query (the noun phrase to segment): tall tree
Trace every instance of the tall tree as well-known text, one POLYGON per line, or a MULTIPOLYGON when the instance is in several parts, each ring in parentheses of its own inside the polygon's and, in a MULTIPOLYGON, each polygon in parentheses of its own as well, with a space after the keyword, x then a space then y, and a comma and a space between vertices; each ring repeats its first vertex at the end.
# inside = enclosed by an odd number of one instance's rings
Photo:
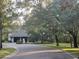
POLYGON ((70 0, 67 0, 69 1, 65 1, 64 6, 61 5, 61 7, 63 11, 62 12, 62 16, 64 13, 65 15, 65 18, 63 15, 64 19, 63 17, 64 21, 64 25, 66 30, 72 35, 74 47, 77 48, 78 47, 77 43, 77 39, 79 27, 79 22, 78 24, 79 20, 79 14, 78 10, 79 10, 77 2, 77 0, 72 0, 74 1, 70 0), (65 14, 65 13, 66 13, 67 14, 65 14))
POLYGON ((66 31, 70 33, 70 34, 73 38, 73 42, 75 43, 73 43, 75 48, 78 47, 77 42, 77 38, 79 26, 78 28, 79 23, 78 25, 79 19, 78 21, 79 17, 78 19, 79 15, 77 14, 79 14, 78 10, 79 10, 78 6, 79 4, 78 5, 77 0, 61 0, 58 2, 55 0, 55 3, 58 3, 59 6, 56 6, 56 8, 59 7, 58 10, 60 10, 60 15, 58 12, 59 16, 58 18, 57 16, 58 21, 62 24, 66 31))
POLYGON ((8 0, 4 1, 6 0, 0 0, 0 50, 2 47, 2 36, 3 24, 4 12, 5 9, 8 2, 8 0))
POLYGON ((58 42, 58 32, 59 32, 59 27, 58 27, 59 25, 58 25, 59 23, 57 22, 56 18, 52 12, 49 7, 50 7, 50 4, 48 4, 48 6, 46 6, 46 7, 42 6, 42 2, 39 3, 39 4, 37 4, 36 6, 35 5, 33 11, 32 11, 32 16, 30 17, 31 20, 26 21, 27 29, 28 27, 33 28, 34 27, 34 30, 37 27, 40 30, 39 32, 41 33, 41 36, 42 36, 42 41, 44 37, 43 36, 45 36, 45 37, 47 36, 48 37, 48 39, 52 39, 51 37, 55 36, 56 42, 57 43, 57 47, 59 45, 59 42, 58 42), (29 21, 31 21, 31 23, 28 23, 29 21), (42 28, 41 31, 40 28, 42 28), (52 36, 50 37, 50 36, 52 36), (31 24, 32 24, 32 25, 31 24), (30 25, 31 25, 31 26, 30 25), (47 34, 47 35, 46 35, 47 34))

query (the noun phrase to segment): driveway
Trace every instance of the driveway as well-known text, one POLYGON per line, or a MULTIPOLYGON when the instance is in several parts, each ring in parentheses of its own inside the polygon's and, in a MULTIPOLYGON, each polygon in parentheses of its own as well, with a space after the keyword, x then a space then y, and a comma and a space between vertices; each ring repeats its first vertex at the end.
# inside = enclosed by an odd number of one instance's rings
POLYGON ((50 48, 44 47, 39 45, 31 44, 14 44, 8 43, 10 44, 3 44, 5 48, 6 47, 12 47, 17 49, 17 50, 16 54, 13 55, 6 58, 7 59, 73 59, 71 55, 70 57, 70 55, 66 53, 61 51, 61 50, 50 48))

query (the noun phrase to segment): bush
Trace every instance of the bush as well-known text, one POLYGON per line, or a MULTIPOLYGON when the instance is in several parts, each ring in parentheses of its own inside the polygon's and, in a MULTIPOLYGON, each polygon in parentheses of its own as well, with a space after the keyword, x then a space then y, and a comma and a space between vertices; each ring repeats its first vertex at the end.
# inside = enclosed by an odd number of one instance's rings
POLYGON ((17 39, 16 44, 22 44, 23 42, 19 40, 18 41, 17 39))

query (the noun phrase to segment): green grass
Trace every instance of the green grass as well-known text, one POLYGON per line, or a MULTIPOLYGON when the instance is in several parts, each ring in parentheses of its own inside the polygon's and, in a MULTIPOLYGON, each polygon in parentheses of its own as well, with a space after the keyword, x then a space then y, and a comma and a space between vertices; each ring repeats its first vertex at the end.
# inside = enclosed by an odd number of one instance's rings
POLYGON ((64 48, 63 50, 72 54, 76 56, 79 56, 79 48, 64 48))
POLYGON ((0 50, 0 59, 4 58, 5 56, 9 55, 15 51, 15 49, 13 48, 4 48, 0 50))
POLYGON ((71 47, 69 43, 60 43, 59 46, 56 46, 56 43, 52 43, 54 44, 41 44, 42 46, 46 46, 52 48, 56 48, 60 49, 65 48, 70 48, 71 47))
POLYGON ((62 49, 63 50, 72 54, 76 56, 79 56, 79 48, 71 48, 70 43, 59 43, 61 44, 57 47, 55 43, 53 44, 42 44, 40 45, 46 46, 52 48, 62 49))

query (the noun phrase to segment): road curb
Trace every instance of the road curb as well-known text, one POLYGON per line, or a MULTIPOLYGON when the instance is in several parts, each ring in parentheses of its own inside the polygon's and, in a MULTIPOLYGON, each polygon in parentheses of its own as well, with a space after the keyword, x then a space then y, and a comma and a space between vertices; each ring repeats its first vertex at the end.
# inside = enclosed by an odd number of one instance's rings
POLYGON ((74 59, 78 59, 78 57, 75 57, 77 56, 70 54, 72 53, 67 52, 62 49, 63 53, 64 52, 68 55, 69 55, 74 59))
MULTIPOLYGON (((74 59, 79 59, 79 58, 75 56, 70 53, 67 52, 62 49, 58 49, 62 51, 62 52, 66 52, 64 53, 70 56, 74 59)), ((46 47, 48 46, 43 46, 46 47)))

